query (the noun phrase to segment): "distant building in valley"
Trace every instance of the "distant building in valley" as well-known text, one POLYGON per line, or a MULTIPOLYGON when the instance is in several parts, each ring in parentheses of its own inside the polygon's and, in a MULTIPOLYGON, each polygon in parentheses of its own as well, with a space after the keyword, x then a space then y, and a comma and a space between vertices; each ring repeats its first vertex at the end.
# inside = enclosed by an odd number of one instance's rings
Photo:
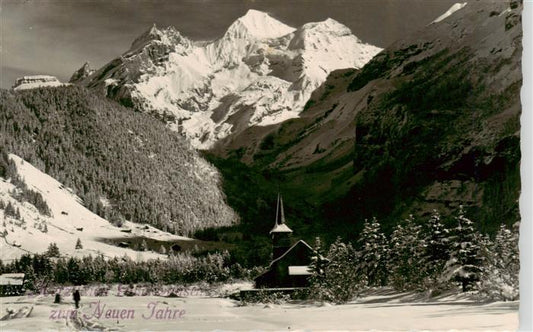
POLYGON ((14 296, 23 294, 24 290, 24 286, 25 274, 23 273, 8 273, 0 275, 0 296, 14 296))

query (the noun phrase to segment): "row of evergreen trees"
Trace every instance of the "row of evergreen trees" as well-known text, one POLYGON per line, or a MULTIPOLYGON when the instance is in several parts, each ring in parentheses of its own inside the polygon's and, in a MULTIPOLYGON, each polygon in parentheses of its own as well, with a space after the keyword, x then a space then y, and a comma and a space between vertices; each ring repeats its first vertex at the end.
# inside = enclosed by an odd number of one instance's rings
POLYGON ((396 227, 388 239, 381 231, 379 222, 375 219, 366 222, 355 247, 339 238, 326 251, 317 237, 316 254, 313 258, 311 284, 311 296, 317 299, 342 303, 354 299, 362 290, 372 287, 391 286, 398 291, 427 291, 433 295, 445 290, 459 287, 463 292, 475 290, 486 297, 495 299, 514 300, 518 299, 518 276, 519 270, 518 229, 510 230, 503 224, 493 240, 475 230, 473 221, 466 218, 462 207, 454 220, 455 224, 450 228, 446 227, 436 210, 425 224, 418 224, 412 216, 396 227))
POLYGON ((119 283, 126 284, 141 283, 164 284, 179 284, 203 281, 211 283, 226 281, 230 279, 249 279, 251 275, 259 273, 258 269, 244 269, 237 263, 232 263, 227 252, 210 254, 200 257, 196 257, 188 253, 181 253, 170 256, 168 260, 157 259, 144 261, 135 261, 126 256, 119 258, 106 258, 101 255, 95 257, 91 256, 80 258, 73 257, 67 258, 59 258, 59 250, 52 244, 45 254, 26 255, 5 265, 0 261, 0 273, 6 273, 21 272, 26 274, 27 289, 36 290, 44 285, 53 284, 64 284, 81 285, 95 283, 119 283))

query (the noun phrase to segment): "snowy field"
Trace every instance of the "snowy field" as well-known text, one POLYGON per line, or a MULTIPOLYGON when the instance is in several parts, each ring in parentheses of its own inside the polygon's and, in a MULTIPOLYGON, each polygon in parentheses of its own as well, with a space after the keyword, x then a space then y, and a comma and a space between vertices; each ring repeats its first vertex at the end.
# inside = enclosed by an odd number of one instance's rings
POLYGON ((73 318, 73 304, 69 298, 63 304, 53 304, 53 296, 1 298, 2 315, 9 309, 17 310, 25 306, 34 306, 29 317, 0 321, 0 331, 73 330, 144 331, 209 330, 276 330, 280 331, 309 330, 455 330, 511 331, 518 329, 518 302, 509 302, 477 303, 466 298, 450 297, 429 301, 418 301, 414 295, 383 292, 376 295, 366 297, 352 303, 342 305, 299 303, 283 304, 256 304, 242 307, 238 301, 222 298, 191 296, 184 298, 168 298, 152 296, 136 297, 82 297, 82 306, 73 318))

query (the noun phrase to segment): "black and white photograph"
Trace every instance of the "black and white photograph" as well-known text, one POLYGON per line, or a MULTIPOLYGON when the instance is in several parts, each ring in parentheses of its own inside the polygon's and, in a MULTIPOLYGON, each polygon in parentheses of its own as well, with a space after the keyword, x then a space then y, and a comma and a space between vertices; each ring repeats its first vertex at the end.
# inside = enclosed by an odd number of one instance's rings
POLYGON ((531 269, 520 265, 531 258, 531 216, 523 213, 531 204, 523 196, 527 186, 524 138, 533 128, 523 129, 527 114, 523 69, 523 12, 529 0, 212 0, 0 0, 0 331, 508 331, 523 330, 524 291, 531 291, 531 269))

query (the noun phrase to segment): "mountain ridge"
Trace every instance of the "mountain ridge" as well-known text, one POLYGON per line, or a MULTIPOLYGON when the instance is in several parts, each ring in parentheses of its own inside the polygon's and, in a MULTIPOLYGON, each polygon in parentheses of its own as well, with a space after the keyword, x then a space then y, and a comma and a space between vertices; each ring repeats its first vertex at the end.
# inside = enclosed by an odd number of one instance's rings
POLYGON ((287 26, 266 14, 255 10, 250 10, 230 26, 222 37, 213 41, 195 42, 182 35, 173 27, 159 29, 154 25, 133 42, 130 50, 77 83, 118 101, 126 106, 154 114, 168 123, 169 127, 187 136, 195 147, 205 149, 221 138, 254 125, 267 125, 288 119, 298 117, 310 93, 324 81, 330 71, 341 68, 360 67, 382 49, 361 42, 348 28, 332 19, 305 25, 297 29, 287 26))

